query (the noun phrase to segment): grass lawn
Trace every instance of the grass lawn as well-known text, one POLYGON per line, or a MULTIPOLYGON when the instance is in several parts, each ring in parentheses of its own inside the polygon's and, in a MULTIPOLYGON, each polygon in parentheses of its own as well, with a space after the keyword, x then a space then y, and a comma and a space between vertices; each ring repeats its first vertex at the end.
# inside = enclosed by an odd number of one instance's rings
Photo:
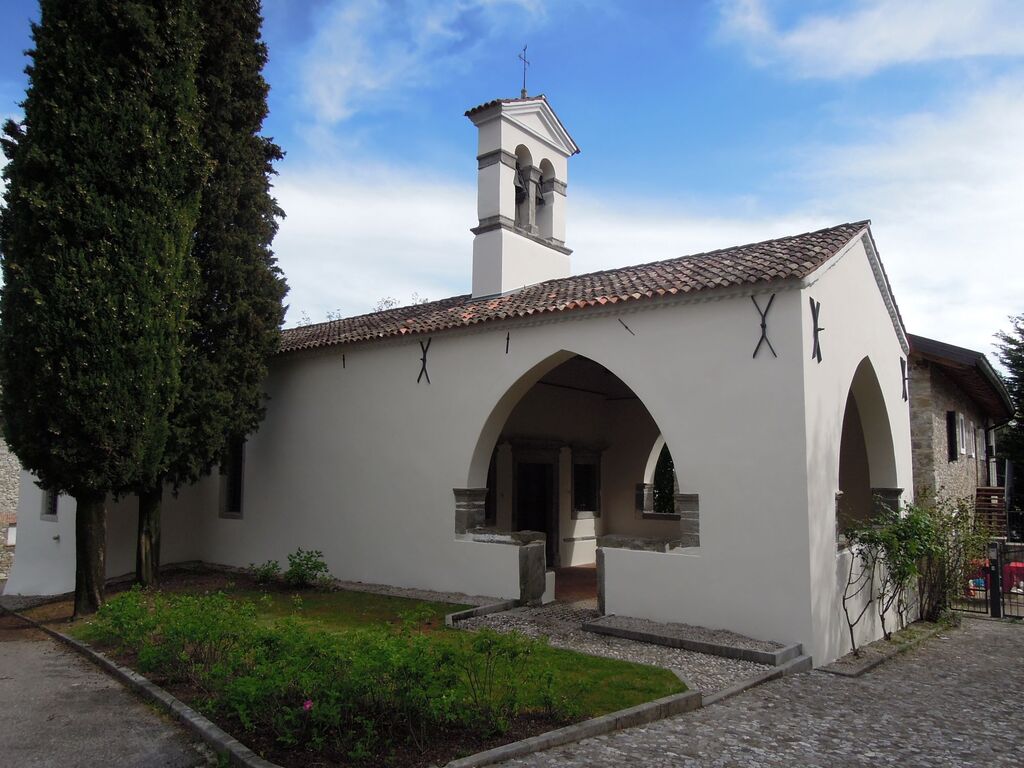
MULTIPOLYGON (((259 623, 268 625, 286 616, 295 616, 315 627, 338 633, 376 626, 401 626, 404 617, 415 612, 420 621, 417 628, 443 642, 467 644, 472 641, 472 633, 444 628, 444 615, 469 606, 342 590, 293 592, 282 589, 261 589, 244 577, 233 577, 220 573, 194 574, 170 574, 163 587, 166 592, 199 594, 220 590, 232 598, 252 600, 256 604, 259 623)), ((671 671, 545 646, 537 650, 536 662, 553 670, 557 689, 571 697, 579 708, 581 718, 594 717, 637 705, 642 702, 683 691, 685 687, 671 671)), ((25 612, 30 616, 74 637, 90 642, 89 620, 69 621, 73 605, 68 601, 40 606, 25 612)))

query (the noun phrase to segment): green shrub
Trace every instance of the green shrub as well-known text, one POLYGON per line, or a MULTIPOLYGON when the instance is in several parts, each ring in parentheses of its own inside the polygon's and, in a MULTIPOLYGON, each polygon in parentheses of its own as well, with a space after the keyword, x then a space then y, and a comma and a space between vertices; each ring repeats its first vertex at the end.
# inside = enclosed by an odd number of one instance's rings
POLYGON ((289 566, 284 575, 285 581, 291 586, 299 588, 306 588, 317 584, 328 579, 330 575, 326 564, 323 559, 323 553, 318 550, 305 550, 299 548, 293 553, 288 555, 289 566))
POLYGON ((153 631, 156 624, 156 618, 151 610, 151 596, 140 586, 135 584, 130 591, 118 595, 105 603, 99 610, 91 622, 85 636, 87 640, 114 646, 121 650, 137 650, 147 639, 153 631))
POLYGON ((483 629, 475 634, 470 642, 462 646, 454 655, 454 662, 460 673, 468 693, 468 700, 471 705, 467 710, 475 725, 497 733, 507 730, 510 719, 523 707, 522 694, 527 663, 535 650, 537 642, 516 633, 502 634, 489 629, 483 629))
POLYGON ((541 642, 515 634, 505 635, 486 630, 473 635, 451 632, 423 633, 424 613, 411 611, 397 628, 372 627, 339 634, 319 628, 306 619, 292 616, 265 627, 257 621, 255 602, 218 593, 198 596, 152 593, 136 589, 112 598, 94 619, 90 637, 135 655, 139 669, 163 682, 186 684, 195 692, 194 705, 208 715, 226 717, 248 731, 268 734, 285 747, 342 750, 353 760, 377 759, 401 743, 423 749, 432 738, 458 728, 491 733, 505 731, 516 716, 533 709, 562 717, 573 710, 571 702, 555 693, 555 671, 531 663, 541 642), (536 674, 547 674, 546 681, 530 698, 527 694, 536 674))
POLYGON ((249 570, 250 575, 257 584, 264 585, 275 583, 280 578, 281 572, 281 568, 279 562, 275 560, 269 560, 259 566, 254 563, 250 563, 249 570))

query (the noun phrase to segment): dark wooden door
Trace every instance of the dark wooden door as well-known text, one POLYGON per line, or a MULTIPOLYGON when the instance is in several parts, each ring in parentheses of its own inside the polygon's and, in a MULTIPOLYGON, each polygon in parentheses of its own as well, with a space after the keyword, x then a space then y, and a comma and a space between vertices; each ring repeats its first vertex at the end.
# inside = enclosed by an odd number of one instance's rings
POLYGON ((557 524, 554 507, 554 465, 549 463, 520 462, 517 467, 516 501, 517 525, 518 529, 544 532, 546 534, 547 560, 549 566, 554 566, 557 541, 557 524))

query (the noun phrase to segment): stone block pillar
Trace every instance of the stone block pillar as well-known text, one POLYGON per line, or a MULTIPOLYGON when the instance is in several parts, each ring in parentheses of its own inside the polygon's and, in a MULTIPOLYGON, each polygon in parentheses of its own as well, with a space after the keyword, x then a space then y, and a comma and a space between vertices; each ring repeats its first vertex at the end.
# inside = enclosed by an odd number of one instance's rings
POLYGON ((686 547, 696 547, 700 546, 699 527, 699 494, 675 493, 674 498, 674 512, 680 516, 680 536, 682 541, 681 546, 686 547))
POLYGON ((873 512, 876 515, 887 509, 898 512, 900 511, 901 507, 902 488, 872 488, 873 512))
POLYGON ((541 605, 546 586, 546 541, 542 539, 519 547, 520 589, 520 601, 525 605, 541 605))
POLYGON ((453 489, 455 500, 455 533, 460 534, 484 526, 485 520, 485 504, 487 492, 487 488, 473 488, 469 489, 453 489))

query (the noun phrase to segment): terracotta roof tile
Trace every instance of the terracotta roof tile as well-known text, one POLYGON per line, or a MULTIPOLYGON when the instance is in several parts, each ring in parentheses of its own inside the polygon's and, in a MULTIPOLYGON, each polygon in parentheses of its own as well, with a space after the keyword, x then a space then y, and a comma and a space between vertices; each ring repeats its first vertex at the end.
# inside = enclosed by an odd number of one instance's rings
POLYGON ((835 254, 868 225, 866 220, 788 237, 645 264, 546 281, 504 295, 474 298, 468 295, 283 330, 280 353, 415 334, 425 334, 487 322, 584 309, 619 302, 648 301, 664 296, 806 277, 835 254))

